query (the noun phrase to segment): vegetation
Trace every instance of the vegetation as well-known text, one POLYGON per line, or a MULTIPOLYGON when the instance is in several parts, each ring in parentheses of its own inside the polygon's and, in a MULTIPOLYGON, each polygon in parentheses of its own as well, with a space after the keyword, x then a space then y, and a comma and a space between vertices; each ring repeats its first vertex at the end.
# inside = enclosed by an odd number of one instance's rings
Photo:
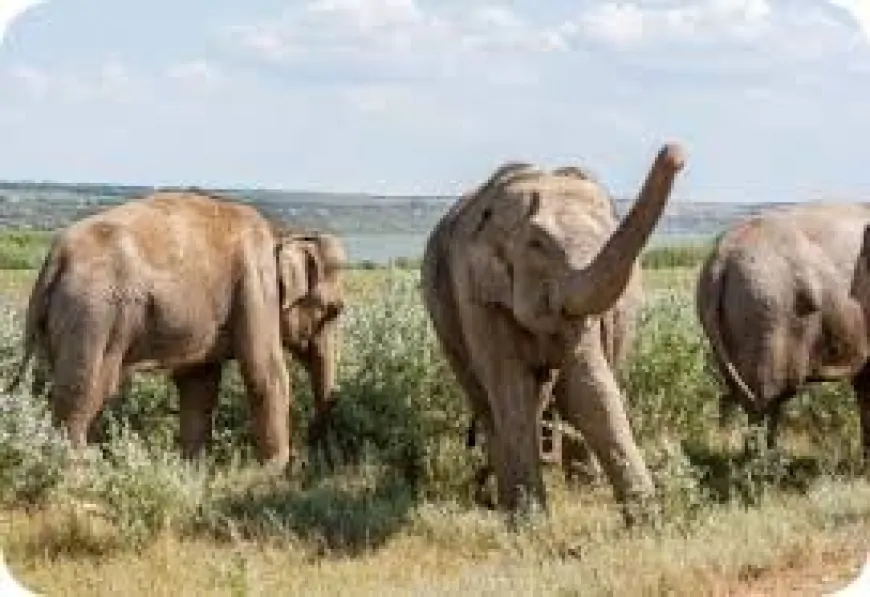
POLYGON ((641 266, 647 270, 654 270, 680 268, 690 268, 700 266, 711 250, 712 246, 707 243, 702 244, 674 244, 650 247, 643 252, 641 259, 641 266))
MULTIPOLYGON (((177 395, 160 375, 138 375, 129 394, 111 404, 98 422, 100 442, 83 462, 71 462, 64 438, 49 425, 44 398, 22 390, 0 397, 0 546, 24 583, 41 593, 112 594, 366 594, 401 593, 692 594, 743 590, 783 567, 830 570, 831 554, 842 557, 832 579, 854 576, 870 526, 870 484, 861 476, 856 414, 851 393, 840 383, 805 391, 787 410, 782 451, 756 450, 743 417, 724 429, 717 424, 718 385, 684 285, 674 285, 673 269, 653 272, 650 298, 642 315, 633 357, 621 374, 635 431, 654 475, 659 494, 657 514, 643 526, 625 530, 604 479, 577 486, 567 484, 555 469, 547 472, 551 514, 516 528, 473 502, 471 478, 482 457, 463 445, 469 412, 436 343, 419 297, 415 270, 350 271, 348 311, 344 317, 339 399, 328 448, 342 464, 332 470, 303 446, 312 400, 303 372, 293 364, 295 471, 283 478, 267 478, 253 461, 246 404, 235 367, 225 377, 217 415, 217 436, 206 462, 194 467, 176 456, 177 395)), ((0 311, 0 382, 6 379, 20 348, 21 303, 0 311)))
POLYGON ((8 231, 0 234, 0 270, 24 270, 37 269, 41 265, 51 239, 51 233, 43 231, 23 231, 8 231))

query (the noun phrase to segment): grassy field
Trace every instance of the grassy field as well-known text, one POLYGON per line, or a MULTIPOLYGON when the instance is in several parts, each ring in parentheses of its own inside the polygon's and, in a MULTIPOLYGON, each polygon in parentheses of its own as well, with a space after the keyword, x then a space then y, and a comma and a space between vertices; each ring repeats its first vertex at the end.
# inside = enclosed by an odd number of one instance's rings
MULTIPOLYGON (((64 441, 47 423, 44 398, 21 392, 0 398, 0 544, 14 573, 29 587, 45 595, 527 595, 736 595, 823 594, 853 578, 870 545, 870 484, 860 470, 857 418, 850 394, 841 384, 828 384, 803 393, 787 410, 781 451, 747 452, 743 440, 754 435, 740 418, 721 430, 717 423, 717 384, 692 310, 691 291, 703 249, 645 258, 648 298, 632 360, 620 374, 634 427, 658 486, 657 507, 646 523, 626 530, 604 480, 568 485, 556 469, 546 471, 551 514, 515 525, 472 503, 470 479, 482 456, 463 447, 468 409, 441 357, 419 300, 416 272, 403 268, 348 271, 349 308, 342 321, 344 337, 333 447, 346 463, 331 471, 301 448, 312 401, 302 373, 294 366, 293 424, 299 459, 287 478, 267 478, 252 462, 246 408, 234 368, 225 381, 217 416, 218 435, 207 463, 197 468, 179 461, 175 451, 177 397, 159 376, 138 376, 131 395, 113 404, 100 420, 101 443, 84 466, 70 469, 64 441)), ((35 272, 25 267, 0 271, 0 291, 8 304, 0 312, 0 382, 18 353, 21 307, 35 272)), ((40 238, 21 251, 38 264, 40 238)))

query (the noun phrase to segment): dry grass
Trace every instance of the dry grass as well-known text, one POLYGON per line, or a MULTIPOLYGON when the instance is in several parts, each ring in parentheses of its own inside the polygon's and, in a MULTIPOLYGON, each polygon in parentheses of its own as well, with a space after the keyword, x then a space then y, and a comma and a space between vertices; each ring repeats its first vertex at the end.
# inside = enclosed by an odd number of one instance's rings
POLYGON ((353 557, 339 554, 318 554, 314 545, 304 542, 231 541, 221 542, 164 535, 139 552, 111 549, 111 533, 91 519, 57 511, 36 516, 12 514, 5 526, 4 542, 13 571, 26 585, 46 595, 338 595, 472 595, 521 594, 644 595, 761 594, 789 594, 790 590, 830 591, 854 576, 867 551, 870 534, 870 484, 855 483, 822 485, 805 496, 779 496, 754 509, 722 506, 688 530, 673 528, 632 533, 622 530, 601 491, 555 490, 552 517, 535 527, 512 533, 493 515, 445 506, 421 505, 383 546, 353 557))

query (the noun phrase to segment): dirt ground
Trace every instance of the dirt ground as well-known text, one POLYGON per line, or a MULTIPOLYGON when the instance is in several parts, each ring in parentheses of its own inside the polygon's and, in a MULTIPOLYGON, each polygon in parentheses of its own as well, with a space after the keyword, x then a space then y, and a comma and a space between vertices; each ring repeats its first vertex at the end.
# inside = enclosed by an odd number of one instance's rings
POLYGON ((773 569, 753 571, 748 569, 741 579, 735 583, 719 587, 714 591, 714 595, 749 597, 822 596, 831 594, 843 588, 857 577, 870 549, 870 537, 855 537, 854 539, 833 549, 812 554, 796 553, 773 569))

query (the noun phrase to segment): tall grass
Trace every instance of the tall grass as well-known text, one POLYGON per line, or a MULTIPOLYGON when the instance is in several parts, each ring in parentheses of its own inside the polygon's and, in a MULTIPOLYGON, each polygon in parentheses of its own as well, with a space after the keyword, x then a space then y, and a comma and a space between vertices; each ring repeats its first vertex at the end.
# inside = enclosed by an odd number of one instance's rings
MULTIPOLYGON (((472 476, 482 457, 463 446, 470 410, 442 356, 419 297, 417 274, 396 269, 377 279, 367 301, 352 301, 342 319, 343 342, 337 408, 327 444, 341 466, 330 470, 318 454, 306 454, 304 439, 312 401, 304 371, 294 364, 293 440, 299 456, 296 470, 288 476, 266 477, 253 461, 247 405, 235 366, 227 370, 216 417, 216 437, 206 461, 194 467, 177 457, 177 395, 159 375, 138 376, 129 393, 106 407, 99 424, 101 442, 84 462, 71 466, 63 437, 49 425, 44 400, 23 390, 0 398, 0 501, 11 506, 78 504, 110 530, 101 550, 144 549, 167 532, 178 536, 223 541, 249 540, 298 548, 310 554, 360 554, 381 546, 400 532, 472 550, 501 550, 515 540, 492 530, 501 523, 472 502, 472 476)), ((651 536, 670 538, 696 531, 734 508, 761 507, 794 493, 804 494, 853 472, 842 463, 857 461, 857 433, 851 397, 843 388, 831 386, 806 392, 790 409, 785 432, 791 439, 784 451, 757 455, 745 452, 737 429, 719 430, 716 420, 718 385, 687 295, 666 292, 647 305, 641 317, 634 354, 621 376, 633 427, 654 475, 662 508, 651 536)), ((621 532, 607 504, 612 503, 605 485, 594 484, 576 494, 563 492, 560 479, 547 474, 557 511, 578 517, 568 528, 600 546, 621 532)), ((555 520, 532 532, 534 553, 570 553, 573 542, 555 520)), ((19 322, 14 311, 6 308, 0 332, 0 358, 5 371, 17 353, 19 322)), ((95 531, 80 513, 73 516, 76 540, 95 531)))

